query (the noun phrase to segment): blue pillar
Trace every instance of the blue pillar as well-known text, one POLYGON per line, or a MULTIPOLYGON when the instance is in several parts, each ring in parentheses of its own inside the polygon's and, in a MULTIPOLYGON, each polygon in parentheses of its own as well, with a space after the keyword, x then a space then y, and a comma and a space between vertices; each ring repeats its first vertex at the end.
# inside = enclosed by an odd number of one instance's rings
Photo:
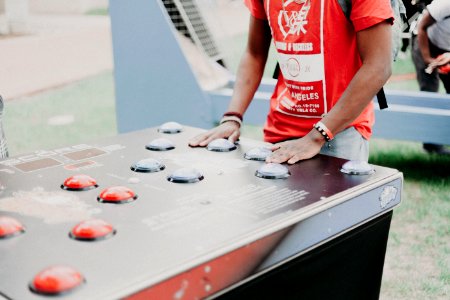
POLYGON ((211 105, 208 96, 201 88, 181 49, 175 29, 163 5, 161 0, 110 0, 109 11, 111 19, 112 37, 113 45, 117 120, 119 133, 126 132, 159 125, 168 121, 175 121, 185 125, 206 128, 212 127, 211 105))

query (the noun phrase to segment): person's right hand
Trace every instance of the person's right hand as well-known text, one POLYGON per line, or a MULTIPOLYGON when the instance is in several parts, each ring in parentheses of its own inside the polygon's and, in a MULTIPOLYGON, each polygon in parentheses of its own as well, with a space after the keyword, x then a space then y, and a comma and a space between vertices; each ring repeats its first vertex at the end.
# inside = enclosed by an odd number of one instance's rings
POLYGON ((228 138, 229 141, 233 143, 239 139, 240 135, 240 125, 236 122, 232 121, 228 121, 223 123, 216 127, 204 133, 198 135, 193 138, 189 141, 189 146, 194 147, 204 147, 208 145, 212 141, 219 138, 228 138))

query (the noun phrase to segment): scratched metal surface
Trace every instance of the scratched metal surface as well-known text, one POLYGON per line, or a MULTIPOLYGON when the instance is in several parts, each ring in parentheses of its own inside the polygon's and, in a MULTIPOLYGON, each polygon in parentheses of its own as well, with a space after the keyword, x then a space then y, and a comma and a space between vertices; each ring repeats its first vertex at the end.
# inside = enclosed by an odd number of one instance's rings
POLYGON ((152 128, 85 144, 44 151, 0 161, 0 215, 13 216, 26 226, 26 233, 13 238, 0 240, 0 295, 15 299, 43 299, 29 291, 28 284, 39 271, 51 265, 62 264, 74 267, 85 276, 86 282, 82 287, 64 296, 63 299, 114 299, 166 280, 180 273, 301 221, 323 205, 336 201, 350 193, 381 185, 388 178, 399 174, 397 170, 375 166, 376 171, 373 175, 351 176, 338 171, 345 160, 320 156, 288 167, 291 174, 290 178, 273 180, 259 178, 253 175, 263 162, 245 160, 243 156, 246 151, 264 143, 243 138, 234 152, 212 152, 202 148, 191 148, 187 146, 188 139, 199 133, 200 129, 185 127, 182 133, 176 134, 163 134, 152 128), (81 242, 70 239, 67 232, 79 222, 91 218, 99 218, 110 222, 118 233, 110 239, 96 242, 81 242), (134 190, 138 196, 136 201, 119 205, 100 203, 95 199, 104 188, 118 185, 126 186, 134 190), (60 186, 66 178, 76 174, 86 174, 96 179, 99 187, 90 191, 76 192, 62 190, 60 186), (169 182, 166 177, 173 171, 183 167, 196 167, 204 176, 204 180, 191 184, 180 184, 169 182), (167 165, 163 171, 155 173, 137 173, 130 170, 132 164, 144 158, 155 158, 167 165), (148 151, 144 145, 161 136, 175 142, 176 149, 168 151, 148 151))

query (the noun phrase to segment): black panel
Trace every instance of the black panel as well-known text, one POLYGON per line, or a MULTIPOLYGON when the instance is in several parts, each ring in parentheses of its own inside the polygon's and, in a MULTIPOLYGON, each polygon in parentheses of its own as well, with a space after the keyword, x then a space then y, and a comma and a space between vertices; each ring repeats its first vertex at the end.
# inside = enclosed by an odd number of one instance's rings
POLYGON ((281 299, 286 300, 293 299, 343 299, 347 300, 378 299, 380 289, 386 248, 392 211, 323 245, 314 250, 287 263, 217 298, 221 300, 250 299, 281 299))

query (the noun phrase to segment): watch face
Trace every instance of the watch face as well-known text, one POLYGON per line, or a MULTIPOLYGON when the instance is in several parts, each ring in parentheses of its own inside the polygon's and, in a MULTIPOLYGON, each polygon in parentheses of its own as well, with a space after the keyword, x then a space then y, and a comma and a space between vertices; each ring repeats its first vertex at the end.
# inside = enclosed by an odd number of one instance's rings
POLYGON ((176 183, 193 183, 198 182, 204 179, 204 177, 201 173, 201 172, 196 169, 192 168, 183 168, 176 170, 170 175, 167 178, 168 181, 176 183))
POLYGON ((220 152, 229 152, 234 150, 237 148, 235 144, 226 139, 220 138, 221 139, 216 139, 210 142, 207 146, 207 150, 211 151, 220 152))
POLYGON ((372 165, 364 161, 354 160, 347 162, 343 164, 340 171, 346 174, 355 175, 366 175, 373 174, 375 171, 372 165))
POLYGON ((256 171, 255 176, 262 178, 269 179, 283 179, 289 177, 290 175, 289 171, 287 167, 281 164, 275 163, 268 163, 263 165, 256 171))
POLYGON ((250 160, 263 161, 267 160, 265 159, 272 154, 272 152, 269 148, 263 147, 259 147, 251 149, 244 154, 244 158, 250 160))

